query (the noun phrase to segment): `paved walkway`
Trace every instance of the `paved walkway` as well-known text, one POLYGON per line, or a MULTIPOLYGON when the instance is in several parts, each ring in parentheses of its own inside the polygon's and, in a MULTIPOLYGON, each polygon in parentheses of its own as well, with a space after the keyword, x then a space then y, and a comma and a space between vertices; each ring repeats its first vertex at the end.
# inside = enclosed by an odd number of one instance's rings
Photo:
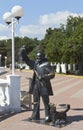
MULTIPOLYGON (((23 111, 20 113, 10 115, 6 115, 0 116, 0 121, 1 119, 0 126, 0 130, 31 130, 29 129, 34 130, 51 130, 49 129, 55 130, 53 129, 57 130, 61 129, 62 130, 83 130, 83 76, 64 75, 56 74, 55 78, 51 80, 52 85, 53 89, 54 95, 50 97, 50 102, 54 103, 58 108, 59 103, 60 104, 70 104, 71 108, 67 113, 68 119, 69 124, 66 126, 62 128, 60 128, 44 125, 40 124, 32 123, 25 121, 24 120, 28 118, 31 115, 32 111, 23 111)), ((23 71, 19 71, 18 69, 15 73, 20 75, 21 77, 21 90, 28 90, 28 80, 27 78, 32 76, 32 71, 27 71, 29 72, 23 71)), ((40 104, 41 109, 40 114, 41 114, 41 118, 44 118, 44 107, 41 99, 41 106, 40 104)), ((6 74, 5 74, 1 76, 1 78, 5 78, 6 74)), ((8 71, 8 74, 12 73, 8 71)))

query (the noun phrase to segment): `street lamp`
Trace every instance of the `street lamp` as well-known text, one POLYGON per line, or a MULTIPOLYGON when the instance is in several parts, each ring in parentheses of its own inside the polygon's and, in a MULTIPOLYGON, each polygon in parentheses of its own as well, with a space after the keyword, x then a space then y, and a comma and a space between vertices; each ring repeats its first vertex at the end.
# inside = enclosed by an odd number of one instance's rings
POLYGON ((0 68, 1 66, 1 59, 2 55, 0 53, 0 68))
POLYGON ((15 68, 15 64, 14 51, 14 43, 15 29, 15 24, 17 24, 18 23, 20 18, 23 16, 24 12, 23 8, 21 6, 17 5, 18 6, 14 6, 11 11, 12 12, 6 12, 3 16, 3 20, 9 25, 11 25, 12 29, 12 75, 14 75, 15 68))
POLYGON ((7 67, 7 63, 6 65, 7 60, 7 56, 5 56, 5 68, 7 67))

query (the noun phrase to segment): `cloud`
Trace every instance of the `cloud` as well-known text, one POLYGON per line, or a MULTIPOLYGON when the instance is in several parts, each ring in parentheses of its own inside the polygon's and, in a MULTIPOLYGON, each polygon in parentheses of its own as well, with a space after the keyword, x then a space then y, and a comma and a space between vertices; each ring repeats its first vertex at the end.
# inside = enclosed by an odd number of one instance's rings
POLYGON ((34 34, 32 35, 37 34, 37 36, 40 32, 40 34, 44 33, 44 32, 46 28, 42 28, 42 26, 40 25, 30 25, 26 26, 22 26, 20 29, 21 33, 29 34, 27 33, 32 34, 34 34))
MULTIPOLYGON (((38 24, 36 25, 32 24, 34 25, 28 25, 24 26, 26 25, 20 27, 19 32, 20 30, 19 36, 23 36, 22 37, 26 36, 31 38, 35 38, 36 37, 41 40, 42 39, 44 38, 46 31, 46 29, 50 28, 48 27, 55 28, 56 28, 60 26, 60 24, 66 24, 66 22, 67 18, 71 15, 72 16, 82 16, 83 18, 83 14, 79 14, 68 11, 59 11, 55 13, 46 14, 42 15, 41 14, 38 20, 38 24)), ((6 36, 8 33, 8 31, 7 27, 2 24, 0 24, 0 32, 5 34, 6 36)))
POLYGON ((3 32, 8 30, 8 29, 5 25, 1 24, 0 25, 0 32, 3 32))
POLYGON ((10 29, 5 25, 4 24, 0 24, 0 34, 1 32, 0 36, 0 40, 9 39, 11 35, 10 33, 10 29))
POLYGON ((39 37, 40 34, 40 38, 41 40, 44 36, 46 32, 46 29, 50 28, 49 27, 53 28, 57 27, 56 28, 60 26, 60 24, 66 24, 66 21, 69 16, 75 16, 73 17, 78 16, 83 16, 83 14, 71 13, 73 12, 67 11, 62 11, 64 12, 58 11, 60 12, 53 13, 42 15, 40 15, 39 20, 39 21, 38 25, 32 25, 22 26, 20 29, 20 31, 22 35, 26 35, 32 37, 36 37, 34 36, 39 37))
MULTIPOLYGON (((60 12, 59 10, 59 12, 48 14, 46 14, 42 16, 40 16, 40 24, 43 25, 47 25, 51 26, 55 25, 58 26, 62 23, 63 24, 65 24, 67 19, 70 15, 73 16, 78 16, 78 14, 67 11, 60 12)), ((82 15, 83 15, 83 14, 82 13, 82 15)))
POLYGON ((0 40, 4 40, 5 39, 6 40, 11 38, 7 36, 0 36, 0 40))
POLYGON ((44 37, 44 35, 46 31, 47 26, 37 25, 28 25, 26 26, 22 26, 20 29, 20 34, 21 32, 22 36, 25 36, 26 34, 26 36, 34 38, 34 37, 38 37, 40 40, 40 37, 44 37))

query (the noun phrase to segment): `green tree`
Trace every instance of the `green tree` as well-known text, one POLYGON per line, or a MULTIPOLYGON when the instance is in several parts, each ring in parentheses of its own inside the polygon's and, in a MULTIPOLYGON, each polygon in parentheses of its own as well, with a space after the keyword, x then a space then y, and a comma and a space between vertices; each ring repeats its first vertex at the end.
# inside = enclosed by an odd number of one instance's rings
POLYGON ((79 17, 69 17, 67 21, 66 30, 66 38, 64 43, 63 46, 62 51, 63 49, 63 59, 65 59, 65 61, 70 63, 74 63, 78 65, 78 69, 80 74, 83 73, 83 27, 82 29, 83 25, 83 18, 79 17))
POLYGON ((53 62, 61 62, 62 54, 61 49, 63 45, 64 37, 65 36, 63 30, 59 28, 58 29, 54 29, 54 32, 50 38, 46 47, 46 52, 48 56, 50 61, 53 62))

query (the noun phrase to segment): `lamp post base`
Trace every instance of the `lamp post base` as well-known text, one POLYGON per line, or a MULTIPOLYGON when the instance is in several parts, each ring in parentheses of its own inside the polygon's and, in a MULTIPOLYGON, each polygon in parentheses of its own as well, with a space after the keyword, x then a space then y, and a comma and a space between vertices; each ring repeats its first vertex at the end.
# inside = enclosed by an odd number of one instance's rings
POLYGON ((16 112, 20 112, 21 111, 20 98, 20 76, 18 75, 7 75, 7 79, 9 86, 9 91, 10 105, 10 110, 16 112))

